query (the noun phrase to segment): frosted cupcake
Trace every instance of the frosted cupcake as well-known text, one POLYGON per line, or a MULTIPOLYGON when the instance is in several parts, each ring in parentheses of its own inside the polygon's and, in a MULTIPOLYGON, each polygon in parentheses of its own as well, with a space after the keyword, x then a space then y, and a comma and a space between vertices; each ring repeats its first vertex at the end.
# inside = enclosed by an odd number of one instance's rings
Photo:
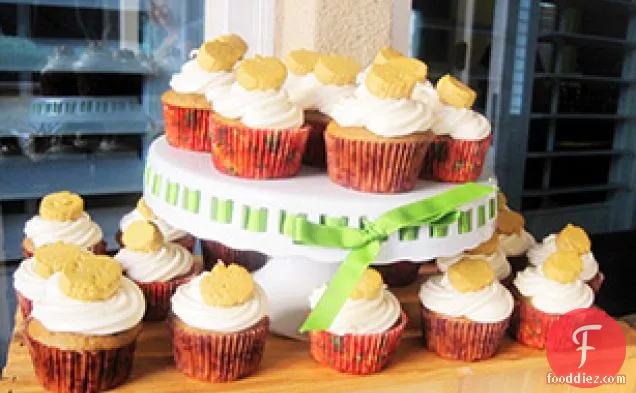
POLYGON ((522 215, 511 210, 507 205, 507 200, 504 194, 499 191, 497 200, 498 202, 497 233, 498 233, 501 247, 516 271, 520 270, 526 266, 527 262, 526 254, 528 250, 536 244, 536 240, 525 228, 525 220, 522 215))
POLYGON ((116 234, 116 240, 120 247, 124 247, 121 238, 122 233, 132 222, 140 220, 146 220, 150 221, 158 227, 164 237, 165 241, 180 244, 192 253, 195 245, 195 238, 187 232, 171 226, 167 221, 157 216, 147 205, 142 196, 138 202, 135 209, 123 216, 120 221, 119 230, 116 234))
MULTIPOLYGON (((341 372, 361 375, 379 372, 391 361, 399 344, 407 322, 407 318, 395 296, 384 287, 380 273, 373 269, 367 269, 360 281, 347 300, 328 329, 324 331, 310 331, 311 353, 317 362, 341 372)), ((315 290, 310 299, 311 309, 315 307, 326 289, 326 285, 315 290)))
POLYGON ((421 287, 419 297, 422 307, 422 325, 425 342, 428 349, 443 357, 466 361, 477 361, 492 357, 499 348, 509 324, 514 305, 513 297, 505 287, 497 281, 494 272, 487 261, 476 259, 464 259, 452 265, 445 274, 431 277, 421 287))
POLYGON ((135 221, 129 225, 122 235, 124 246, 114 257, 122 266, 127 276, 137 284, 144 294, 146 301, 146 313, 143 319, 151 321, 164 320, 170 313, 170 299, 178 287, 188 282, 202 270, 200 264, 195 264, 192 254, 181 245, 165 241, 160 231, 156 225, 148 221, 135 221))
POLYGON ((445 75, 437 83, 436 87, 440 101, 445 105, 436 111, 436 119, 433 125, 432 129, 436 136, 434 142, 429 149, 423 174, 424 178, 440 181, 451 182, 465 182, 477 180, 481 174, 489 146, 492 139, 490 122, 482 115, 470 109, 476 98, 476 93, 466 85, 449 75, 445 75))
POLYGON ((521 343, 528 346, 541 349, 545 348, 549 331, 554 323, 565 313, 581 308, 590 308, 594 301, 594 294, 592 289, 579 278, 583 267, 583 262, 576 252, 568 251, 557 251, 547 258, 541 266, 530 266, 523 271, 518 273, 514 283, 518 295, 517 308, 512 329, 517 340, 521 343))
POLYGON ((266 297, 263 291, 244 268, 232 264, 227 266, 219 261, 210 272, 204 272, 187 284, 180 286, 172 298, 172 310, 174 314, 171 322, 173 354, 177 369, 190 377, 210 382, 228 382, 251 375, 257 370, 262 358, 269 327, 268 306, 266 297))
POLYGON ((604 280, 604 276, 599 269, 599 265, 591 251, 591 242, 588 235, 582 228, 569 224, 557 234, 552 234, 544 238, 541 243, 537 244, 529 249, 527 254, 529 265, 540 266, 553 254, 557 251, 570 251, 574 252, 581 258, 583 265, 579 278, 590 286, 597 295, 604 280))
POLYGON ((161 98, 165 123, 165 130, 166 138, 170 145, 187 150, 200 151, 210 151, 209 126, 211 111, 210 102, 214 105, 215 98, 227 90, 234 80, 233 70, 236 63, 247 50, 247 45, 239 36, 232 35, 205 42, 200 48, 191 54, 192 58, 183 65, 179 73, 173 75, 170 82, 171 89, 164 93, 161 98))
POLYGON ((31 317, 26 320, 24 336, 29 348, 33 365, 37 378, 46 389, 57 392, 98 392, 111 389, 125 382, 131 372, 136 340, 141 330, 141 322, 145 307, 143 294, 133 282, 122 276, 119 264, 108 256, 87 256, 76 263, 67 265, 59 272, 52 275, 45 283, 42 296, 34 302, 31 317))
POLYGON ((344 187, 366 192, 387 193, 405 192, 413 189, 423 164, 424 156, 433 136, 429 129, 433 121, 432 112, 421 103, 410 98, 416 80, 415 73, 387 64, 373 66, 365 80, 365 85, 359 87, 354 98, 342 100, 332 111, 333 121, 329 124, 325 133, 328 173, 332 181, 344 187))
POLYGON ((46 244, 36 249, 33 256, 22 261, 14 274, 14 286, 20 311, 25 319, 30 315, 32 308, 32 302, 40 298, 44 290, 44 285, 47 279, 53 274, 63 269, 66 264, 77 262, 84 252, 78 246, 60 242, 55 243, 46 244))
POLYGON ((39 214, 26 222, 24 230, 25 236, 22 245, 23 254, 25 258, 31 257, 35 249, 43 245, 61 241, 65 243, 74 244, 83 249, 88 250, 96 254, 105 254, 107 245, 103 238, 103 233, 98 224, 92 221, 90 217, 84 210, 84 201, 79 195, 66 191, 62 191, 46 195, 41 201, 39 208, 39 214))

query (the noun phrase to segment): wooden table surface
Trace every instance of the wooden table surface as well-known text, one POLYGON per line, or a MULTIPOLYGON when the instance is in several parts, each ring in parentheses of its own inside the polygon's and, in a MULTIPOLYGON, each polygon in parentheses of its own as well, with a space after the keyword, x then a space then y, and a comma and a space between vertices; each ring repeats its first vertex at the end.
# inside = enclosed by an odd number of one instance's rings
MULTIPOLYGON (((413 286, 395 291, 412 320, 395 358, 388 368, 378 374, 369 376, 353 376, 341 374, 316 364, 310 356, 307 343, 271 336, 268 341, 260 370, 249 378, 226 384, 210 384, 190 379, 177 371, 174 367, 171 352, 171 346, 165 325, 161 323, 147 323, 138 341, 133 370, 130 380, 115 391, 122 392, 151 392, 155 393, 174 392, 360 392, 390 393, 397 392, 459 392, 463 393, 508 392, 560 392, 589 391, 564 385, 546 385, 546 375, 550 370, 544 351, 529 348, 507 339, 494 359, 473 363, 445 360, 424 349, 422 345, 418 319, 417 286, 413 286)), ((33 372, 28 351, 20 334, 18 321, 16 330, 10 344, 7 364, 0 382, 0 393, 12 393, 43 392, 33 372)), ((620 374, 627 375, 627 385, 609 385, 598 388, 593 392, 631 393, 636 391, 636 330, 622 323, 628 345, 626 360, 620 374)))

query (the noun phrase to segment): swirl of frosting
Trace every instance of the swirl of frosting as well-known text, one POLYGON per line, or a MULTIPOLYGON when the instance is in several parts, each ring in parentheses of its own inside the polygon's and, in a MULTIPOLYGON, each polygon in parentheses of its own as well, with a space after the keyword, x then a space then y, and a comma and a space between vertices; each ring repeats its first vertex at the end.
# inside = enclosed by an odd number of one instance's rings
POLYGON ((443 108, 443 105, 435 88, 431 82, 427 80, 428 81, 422 82, 418 82, 415 86, 412 93, 412 99, 423 102, 431 111, 435 113, 443 108))
POLYGON ((461 254, 451 257, 441 257, 436 260, 437 265, 442 272, 446 272, 450 266, 465 258, 482 259, 489 262, 498 280, 503 280, 510 276, 512 269, 510 264, 503 250, 499 249, 498 251, 490 255, 477 255, 461 254))
POLYGON ((253 326, 268 314, 268 304, 266 296, 261 287, 255 283, 253 297, 245 303, 232 307, 214 307, 206 304, 201 294, 200 283, 202 276, 201 274, 190 282, 179 287, 171 299, 173 312, 186 324, 199 329, 220 332, 237 332, 253 326))
POLYGON ((34 258, 32 257, 21 262, 19 266, 16 270, 13 277, 14 281, 14 288, 21 294, 28 299, 33 301, 40 298, 43 291, 43 286, 46 281, 46 279, 39 275, 34 268, 34 258))
POLYGON ((213 104, 214 110, 223 116, 232 119, 241 119, 242 123, 249 127, 275 129, 290 129, 300 127, 304 122, 303 111, 297 106, 291 103, 285 90, 247 90, 242 87, 238 83, 234 83, 226 94, 219 97, 213 104))
MULTIPOLYGON (((369 334, 385 332, 391 328, 399 318, 401 313, 401 308, 399 302, 395 296, 385 287, 376 298, 371 300, 363 299, 356 300, 348 299, 338 313, 328 330, 330 332, 337 335, 352 334, 369 334)), ((310 297, 310 307, 313 309, 317 304, 326 289, 326 285, 323 286, 313 291, 310 297)))
POLYGON ((433 112, 421 102, 409 99, 383 99, 373 96, 363 84, 357 88, 354 98, 346 98, 338 102, 332 109, 330 115, 340 125, 344 127, 365 127, 371 132, 384 137, 395 137, 407 135, 420 131, 427 131, 433 123, 433 112))
MULTIPOLYGON (((535 266, 541 266, 549 256, 553 254, 557 251, 556 240, 556 234, 551 234, 543 239, 541 243, 536 244, 529 249, 527 253, 527 256, 530 263, 535 266)), ((590 281, 599 271, 599 266, 592 252, 581 255, 581 259, 583 262, 583 269, 580 275, 580 279, 584 281, 590 281)))
POLYGON ((536 244, 536 240, 534 238, 530 233, 525 230, 522 230, 521 233, 499 234, 500 247, 501 247, 507 256, 520 256, 525 254, 530 248, 536 244))
POLYGON ((433 276, 420 287, 419 298, 423 306, 435 312, 454 317, 464 317, 473 321, 485 323, 499 322, 505 320, 512 314, 514 303, 512 295, 498 280, 480 290, 472 292, 460 292, 453 287, 445 274, 433 276))
POLYGON ((491 131, 491 125, 487 118, 480 114, 469 109, 461 108, 457 108, 450 106, 445 106, 437 112, 436 119, 431 129, 438 135, 448 135, 455 139, 473 141, 482 140, 490 135, 491 131))
POLYGON ((158 252, 145 252, 133 251, 123 247, 114 257, 121 265, 127 276, 138 282, 165 282, 186 274, 191 271, 193 264, 193 258, 191 253, 181 245, 172 243, 166 243, 158 252))
POLYGON ((35 216, 26 222, 24 232, 26 236, 32 240, 36 248, 44 244, 54 243, 60 241, 67 243, 74 244, 84 249, 88 249, 102 240, 103 236, 101 228, 94 222, 85 211, 76 221, 53 221, 45 220, 40 216, 35 216))
POLYGON ((107 335, 119 333, 135 327, 142 319, 145 312, 146 303, 143 294, 137 285, 128 278, 122 277, 121 287, 111 298, 101 301, 80 301, 66 296, 59 288, 60 273, 56 273, 45 282, 42 295, 38 300, 34 301, 33 306, 32 316, 43 324, 46 329, 55 332, 78 333, 88 335, 107 335))
MULTIPOLYGON (((170 82, 170 87, 178 93, 189 94, 205 94, 209 101, 214 99, 228 88, 234 81, 234 73, 222 71, 218 72, 210 72, 203 69, 198 65, 196 58, 193 58, 185 63, 182 67, 179 73, 172 75, 170 82)), ((196 51, 193 51, 192 55, 196 55, 196 51)))
POLYGON ((514 281, 514 285, 524 297, 530 297, 533 306, 543 312, 551 314, 564 314, 578 308, 586 308, 591 306, 594 300, 594 295, 592 289, 580 279, 568 284, 562 284, 547 278, 540 267, 530 266, 523 271, 518 273, 514 281))
MULTIPOLYGON (((158 227, 164 237, 165 241, 170 242, 175 241, 188 235, 187 232, 176 228, 172 226, 166 221, 159 217, 154 217, 148 221, 150 221, 158 227)), ((135 208, 134 210, 124 215, 120 221, 120 229, 123 233, 132 222, 140 220, 149 220, 135 208)))
POLYGON ((346 98, 353 97, 354 93, 356 89, 354 85, 331 85, 320 82, 313 73, 306 74, 294 92, 294 96, 290 92, 290 99, 304 109, 315 109, 325 114, 330 114, 336 104, 346 98))

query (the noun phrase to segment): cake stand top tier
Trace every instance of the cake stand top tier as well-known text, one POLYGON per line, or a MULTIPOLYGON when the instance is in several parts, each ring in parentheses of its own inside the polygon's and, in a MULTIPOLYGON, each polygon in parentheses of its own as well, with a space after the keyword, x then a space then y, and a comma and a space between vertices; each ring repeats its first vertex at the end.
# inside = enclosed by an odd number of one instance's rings
MULTIPOLYGON (((174 226, 185 230, 202 239, 219 241, 235 249, 258 251, 271 256, 304 256, 317 261, 336 263, 344 259, 350 250, 297 245, 287 234, 290 219, 301 213, 312 222, 333 225, 347 225, 358 228, 362 218, 373 220, 388 210, 431 197, 453 188, 457 184, 420 181, 413 191, 400 194, 369 194, 343 188, 331 182, 325 172, 305 167, 297 177, 278 180, 251 180, 222 175, 213 168, 209 154, 184 151, 171 147, 163 136, 152 143, 148 154, 144 179, 144 194, 146 201, 156 214, 174 226)), ((402 260, 425 261, 440 256, 450 256, 472 247, 488 239, 494 231, 496 212, 496 191, 461 207, 459 220, 455 223, 441 227, 422 226, 401 231, 392 235, 383 245, 375 263, 380 264, 402 260)), ((481 183, 496 186, 494 179, 485 178, 481 183)))

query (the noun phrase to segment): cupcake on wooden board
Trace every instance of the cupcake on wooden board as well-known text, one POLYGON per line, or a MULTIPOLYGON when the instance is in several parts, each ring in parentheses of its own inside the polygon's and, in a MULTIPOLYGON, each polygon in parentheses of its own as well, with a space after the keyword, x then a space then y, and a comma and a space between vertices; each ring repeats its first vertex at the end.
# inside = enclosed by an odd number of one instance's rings
MULTIPOLYGON (((332 368, 340 372, 361 375, 379 372, 391 361, 399 344, 407 322, 407 318, 395 296, 385 288, 380 274, 374 269, 369 268, 364 274, 328 329, 324 331, 310 331, 311 353, 315 360, 321 364, 332 368)), ((326 285, 315 290, 310 299, 311 309, 315 307, 326 289, 326 285)))
POLYGON ((410 98, 412 91, 417 79, 412 72, 388 64, 374 65, 369 72, 364 84, 357 89, 355 97, 341 101, 333 110, 331 114, 334 120, 327 127, 325 134, 328 174, 332 181, 344 187, 366 192, 381 193, 394 193, 410 191, 414 188, 423 165, 424 155, 434 135, 429 130, 433 121, 432 112, 421 103, 410 98))
POLYGON ((19 308, 24 318, 28 317, 31 313, 32 307, 32 302, 40 298, 44 290, 44 284, 49 277, 55 273, 62 270, 64 266, 70 263, 75 263, 85 254, 89 254, 76 245, 60 242, 43 245, 36 249, 33 256, 22 261, 14 274, 14 287, 19 308))
POLYGON ((197 51, 193 51, 192 58, 183 65, 179 73, 173 75, 170 82, 171 89, 164 93, 161 98, 165 123, 165 133, 167 141, 172 146, 188 150, 199 151, 210 151, 209 128, 210 117, 212 112, 210 102, 214 105, 214 101, 219 95, 224 93, 234 81, 234 66, 247 50, 247 45, 240 37, 232 35, 205 42, 201 46, 197 51))
POLYGON ((236 81, 227 92, 215 99, 212 132, 212 161, 216 169, 222 173, 245 178, 258 179, 284 178, 296 175, 299 171, 310 128, 304 125, 303 109, 292 103, 282 86, 287 76, 287 70, 284 64, 276 58, 256 56, 243 61, 236 70, 236 81))
POLYGON ((22 245, 23 254, 25 258, 31 257, 35 249, 43 245, 61 241, 65 243, 74 244, 83 249, 88 250, 96 254, 105 254, 107 245, 103 237, 103 233, 99 225, 91 220, 90 216, 84 211, 84 202, 81 196, 67 191, 62 191, 46 195, 41 201, 39 208, 39 214, 26 222, 24 230, 25 236, 22 245))
POLYGON ((503 285, 507 287, 511 284, 514 277, 512 273, 512 269, 511 265, 508 261, 505 254, 501 248, 498 235, 495 233, 490 239, 474 248, 465 251, 461 254, 453 257, 443 257, 437 258, 437 265, 442 272, 446 272, 450 266, 464 259, 478 259, 487 261, 494 272, 496 277, 503 285))
POLYGON ((594 301, 594 291, 579 278, 583 269, 583 262, 577 252, 571 251, 556 251, 547 258, 544 263, 539 266, 530 266, 523 271, 518 273, 513 283, 518 297, 515 316, 512 330, 520 343, 532 347, 541 349, 545 348, 549 331, 552 326, 562 315, 579 308, 588 308, 592 306, 594 301))
POLYGON ((140 220, 132 222, 124 232, 122 238, 124 246, 114 257, 122 266, 126 275, 138 285, 144 294, 146 301, 146 311, 144 319, 151 321, 163 320, 170 314, 170 299, 178 287, 186 283, 201 272, 201 265, 195 262, 191 253, 181 245, 165 241, 161 232, 156 225, 149 221, 140 220))
POLYGON ((597 295, 601 287, 604 280, 604 275, 599 269, 599 265, 594 256, 591 250, 591 242, 586 232, 580 227, 569 224, 557 234, 552 234, 544 238, 541 243, 537 244, 529 249, 527 254, 529 265, 540 266, 552 255, 557 251, 569 251, 574 252, 581 258, 583 265, 579 278, 589 285, 597 295))
POLYGON ((513 297, 507 289, 497 280, 494 272, 487 261, 478 259, 464 259, 448 267, 446 274, 434 276, 427 280, 420 289, 419 296, 422 307, 422 325, 425 342, 428 349, 443 357, 466 361, 477 361, 492 357, 499 348, 509 324, 514 305, 513 297))
POLYGON ((510 209, 507 205, 507 200, 504 194, 499 191, 497 201, 498 207, 497 228, 496 232, 498 233, 501 247, 517 272, 526 266, 527 262, 526 254, 528 250, 536 244, 536 240, 525 228, 525 220, 522 215, 510 209))
POLYGON ((146 203, 143 197, 138 200, 138 202, 135 209, 123 216, 120 222, 119 230, 116 234, 116 240, 120 247, 123 247, 123 243, 121 239, 122 233, 132 222, 140 220, 146 220, 150 221, 158 227, 164 237, 165 241, 180 244, 192 253, 194 249, 195 239, 192 235, 180 229, 174 227, 165 220, 157 216, 146 203))
POLYGON ((428 152, 423 177, 432 180, 448 182, 465 182, 477 180, 481 174, 489 146, 492 139, 490 122, 482 115, 470 109, 476 98, 476 93, 457 79, 449 75, 445 75, 436 83, 436 88, 443 107, 435 112, 435 122, 432 127, 436 137, 428 152))
POLYGON ((124 383, 129 376, 132 368, 136 340, 142 328, 141 323, 145 309, 143 294, 133 282, 122 276, 120 265, 110 257, 89 255, 74 263, 65 265, 61 271, 54 274, 46 281, 42 296, 34 302, 31 317, 26 320, 24 336, 29 348, 35 372, 40 383, 48 390, 64 393, 90 393, 108 390, 124 383))
POLYGON ((226 266, 223 262, 219 261, 210 272, 205 272, 186 284, 179 287, 172 299, 173 316, 171 322, 173 353, 177 369, 190 377, 210 382, 228 382, 251 375, 257 371, 262 358, 269 327, 268 303, 264 292, 243 267, 232 264, 226 266))

